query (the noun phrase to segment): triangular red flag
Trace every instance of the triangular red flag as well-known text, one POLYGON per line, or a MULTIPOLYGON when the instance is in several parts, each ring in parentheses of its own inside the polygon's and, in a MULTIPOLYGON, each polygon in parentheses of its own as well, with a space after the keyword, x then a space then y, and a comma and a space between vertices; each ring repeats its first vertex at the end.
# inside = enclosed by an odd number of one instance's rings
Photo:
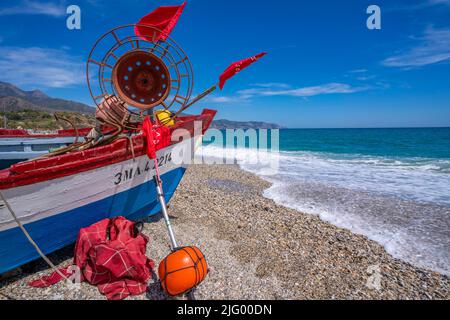
POLYGON ((146 152, 149 158, 151 159, 155 159, 156 157, 156 150, 155 141, 154 137, 153 126, 150 120, 149 116, 146 116, 143 122, 143 124, 142 128, 143 134, 146 138, 146 152))
POLYGON ((266 52, 263 52, 259 54, 252 57, 248 58, 232 63, 220 76, 220 80, 219 85, 220 89, 223 89, 224 85, 225 85, 226 81, 235 75, 242 70, 258 60, 266 54, 266 52))
POLYGON ((139 21, 135 27, 135 34, 140 37, 147 41, 153 42, 157 42, 160 40, 165 41, 170 34, 173 29, 176 25, 184 9, 186 2, 182 4, 177 6, 161 6, 156 9, 139 20, 139 21), (162 32, 156 32, 151 28, 147 28, 142 25, 152 26, 162 32))

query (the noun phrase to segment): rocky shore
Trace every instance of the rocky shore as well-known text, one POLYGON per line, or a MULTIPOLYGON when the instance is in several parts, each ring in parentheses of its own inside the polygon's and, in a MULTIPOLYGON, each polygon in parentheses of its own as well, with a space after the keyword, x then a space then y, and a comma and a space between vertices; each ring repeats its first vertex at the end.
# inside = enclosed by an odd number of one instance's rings
MULTIPOLYGON (((271 185, 267 182, 234 166, 191 166, 171 202, 169 208, 178 242, 183 245, 196 245, 205 253, 211 272, 195 293, 198 299, 450 299, 450 278, 444 275, 415 267, 392 257, 379 245, 363 236, 341 229, 321 220, 317 217, 283 207, 262 196, 262 191, 271 185)), ((25 265, 19 272, 0 281, 0 299, 105 299, 95 287, 83 283, 79 289, 71 289, 62 283, 46 289, 29 288, 27 282, 49 272, 48 268, 42 260, 25 265)), ((147 255, 158 263, 169 251, 169 244, 163 220, 159 216, 150 219, 146 224, 144 232, 151 237, 147 255)), ((51 259, 63 267, 71 262, 73 248, 69 247, 50 255, 51 259)), ((148 293, 132 299, 166 299, 156 280, 150 282, 148 293)))

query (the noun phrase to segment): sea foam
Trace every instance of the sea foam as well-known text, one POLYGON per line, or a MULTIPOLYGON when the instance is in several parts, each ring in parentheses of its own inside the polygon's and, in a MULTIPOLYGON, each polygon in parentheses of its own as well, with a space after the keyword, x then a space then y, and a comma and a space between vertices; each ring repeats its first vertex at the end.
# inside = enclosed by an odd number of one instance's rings
POLYGON ((253 173, 271 182, 272 186, 263 195, 280 204, 306 213, 318 215, 324 220, 338 226, 366 236, 384 246, 389 254, 420 267, 426 268, 450 275, 450 258, 449 254, 450 242, 450 161, 446 159, 406 158, 384 157, 350 154, 336 154, 321 152, 289 152, 269 153, 256 150, 243 148, 224 150, 214 145, 201 149, 202 157, 228 157, 228 164, 232 159, 243 169, 253 173))

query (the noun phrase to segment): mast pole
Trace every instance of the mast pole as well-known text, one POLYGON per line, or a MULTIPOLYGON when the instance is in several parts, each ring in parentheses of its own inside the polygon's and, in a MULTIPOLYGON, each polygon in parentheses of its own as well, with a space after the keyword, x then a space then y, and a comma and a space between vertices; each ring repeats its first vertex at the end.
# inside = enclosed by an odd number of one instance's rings
POLYGON ((210 94, 214 92, 217 88, 218 84, 215 84, 205 91, 194 98, 194 99, 179 110, 173 115, 172 114, 172 119, 176 118, 178 116, 184 111, 210 94))

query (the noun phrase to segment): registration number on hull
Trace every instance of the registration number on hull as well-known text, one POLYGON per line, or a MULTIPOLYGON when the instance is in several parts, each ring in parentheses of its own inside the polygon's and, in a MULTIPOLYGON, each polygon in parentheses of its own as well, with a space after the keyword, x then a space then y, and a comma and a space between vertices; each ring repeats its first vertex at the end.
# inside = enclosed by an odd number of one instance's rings
MULTIPOLYGON (((153 160, 147 160, 145 165, 139 166, 132 168, 126 169, 114 175, 115 180, 113 184, 118 185, 122 183, 133 179, 141 175, 151 171, 155 170, 155 164, 153 160)), ((162 156, 157 159, 158 167, 160 168, 168 164, 172 161, 172 155, 173 154, 169 153, 163 156, 162 156)))

